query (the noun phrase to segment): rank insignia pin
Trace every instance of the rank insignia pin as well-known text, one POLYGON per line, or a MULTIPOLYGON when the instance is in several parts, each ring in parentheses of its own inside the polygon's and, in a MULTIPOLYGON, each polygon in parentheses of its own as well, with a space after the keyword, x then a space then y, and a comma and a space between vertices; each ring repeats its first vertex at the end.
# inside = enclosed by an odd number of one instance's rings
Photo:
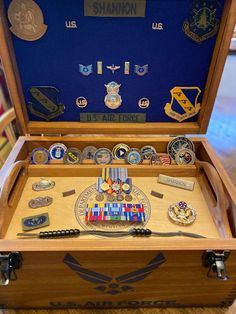
POLYGON ((37 86, 35 87, 31 87, 29 91, 29 109, 31 114, 41 118, 47 121, 48 121, 63 114, 65 108, 63 104, 59 102, 58 98, 59 94, 59 92, 55 87, 45 86, 37 86))
POLYGON ((212 0, 208 1, 200 1, 195 1, 191 10, 190 16, 184 21, 183 26, 183 30, 187 36, 197 43, 200 43, 215 35, 217 33, 219 26, 219 19, 217 18, 218 8, 217 1, 212 0))
POLYGON ((142 76, 143 76, 148 73, 148 64, 142 66, 138 65, 135 65, 135 67, 134 71, 137 75, 142 76))
POLYGON ((81 64, 79 64, 79 71, 82 75, 87 76, 89 76, 93 71, 93 69, 92 64, 85 66, 81 64))
POLYGON ((171 102, 166 104, 164 108, 166 115, 180 122, 181 122, 194 116, 200 111, 201 105, 201 104, 197 102, 199 96, 201 92, 200 88, 198 87, 174 87, 170 92, 172 97, 171 102), (174 110, 173 107, 177 109, 174 110))

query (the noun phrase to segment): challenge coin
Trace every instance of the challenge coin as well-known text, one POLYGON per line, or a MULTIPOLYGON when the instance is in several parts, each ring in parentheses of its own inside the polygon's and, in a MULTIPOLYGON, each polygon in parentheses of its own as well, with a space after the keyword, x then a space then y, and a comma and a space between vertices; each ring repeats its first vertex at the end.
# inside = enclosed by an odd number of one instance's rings
POLYGON ((150 160, 150 164, 155 165, 170 165, 171 163, 171 158, 168 154, 164 154, 160 155, 155 154, 151 156, 150 160))
POLYGON ((156 150, 153 146, 147 145, 143 147, 140 149, 142 156, 143 154, 144 159, 149 159, 150 161, 151 156, 155 154, 156 154, 156 150))
POLYGON ((96 164, 111 164, 112 162, 112 153, 109 149, 105 148, 100 148, 95 152, 94 156, 94 160, 96 164))
POLYGON ((31 156, 31 160, 33 164, 45 164, 49 163, 50 159, 50 154, 48 150, 44 148, 36 148, 32 151, 31 156))
POLYGON ((95 153, 97 150, 98 149, 94 146, 88 146, 84 148, 82 154, 82 160, 89 159, 89 160, 93 160, 94 158, 95 153))
POLYGON ((51 145, 49 149, 51 159, 58 160, 62 160, 65 153, 67 149, 67 148, 64 144, 60 143, 56 143, 52 145, 51 145))
POLYGON ((125 159, 125 155, 130 149, 130 148, 127 144, 121 143, 116 145, 113 148, 112 152, 114 159, 120 160, 124 160, 125 159))
POLYGON ((168 215, 171 220, 175 223, 181 225, 187 225, 192 224, 196 219, 196 215, 197 217, 196 211, 193 207, 189 205, 185 202, 184 201, 180 201, 180 202, 172 204, 169 208, 168 211, 168 215))
POLYGON ((193 142, 189 139, 183 136, 180 136, 173 139, 173 140, 168 143, 167 148, 167 152, 174 160, 176 154, 179 150, 184 148, 192 150, 194 153, 195 149, 193 142))
POLYGON ((179 150, 175 156, 175 160, 178 165, 191 165, 195 163, 195 158, 196 160, 195 154, 192 150, 183 148, 185 149, 183 149, 179 150))
POLYGON ((81 161, 81 151, 79 149, 71 147, 72 148, 68 148, 63 157, 63 160, 65 164, 79 164, 81 161))
POLYGON ((135 149, 137 148, 133 148, 129 150, 125 155, 125 160, 127 164, 135 165, 140 164, 143 162, 143 157, 140 151, 141 150, 135 149))

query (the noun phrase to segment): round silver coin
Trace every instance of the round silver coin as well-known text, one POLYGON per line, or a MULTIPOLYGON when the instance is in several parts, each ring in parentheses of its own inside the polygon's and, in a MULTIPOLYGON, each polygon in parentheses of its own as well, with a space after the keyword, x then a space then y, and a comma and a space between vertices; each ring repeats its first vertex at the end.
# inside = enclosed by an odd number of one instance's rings
POLYGON ((49 149, 51 159, 58 160, 62 160, 65 153, 67 149, 67 148, 64 144, 60 143, 54 143, 56 144, 52 144, 49 149))
POLYGON ((143 147, 140 149, 142 156, 143 154, 144 159, 146 159, 150 160, 152 155, 156 154, 156 150, 153 146, 147 145, 143 147))
POLYGON ((196 159, 195 154, 192 150, 184 148, 178 151, 175 156, 175 160, 177 165, 190 165, 194 164, 196 159))
POLYGON ((94 156, 94 160, 96 164, 110 164, 112 163, 112 159, 113 159, 112 153, 109 149, 105 148, 100 148, 95 152, 94 156))
POLYGON ((94 158, 95 152, 96 154, 97 148, 94 146, 88 146, 84 148, 82 154, 82 160, 89 159, 89 160, 93 160, 94 158))
POLYGON ((81 161, 81 151, 79 149, 72 147, 70 148, 68 148, 63 157, 63 159, 64 163, 69 164, 79 164, 81 161))
POLYGON ((195 147, 193 142, 189 139, 183 136, 179 136, 170 141, 167 146, 167 152, 174 160, 176 154, 180 149, 184 148, 192 150, 194 153, 195 151, 195 147))

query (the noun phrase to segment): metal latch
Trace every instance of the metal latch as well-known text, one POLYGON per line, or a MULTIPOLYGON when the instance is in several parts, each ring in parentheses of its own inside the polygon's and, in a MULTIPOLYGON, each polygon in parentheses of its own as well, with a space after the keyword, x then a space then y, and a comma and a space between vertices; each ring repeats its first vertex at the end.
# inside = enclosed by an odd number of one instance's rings
POLYGON ((1 272, 0 280, 0 285, 8 285, 9 283, 9 281, 13 281, 18 279, 17 278, 15 270, 20 268, 22 264, 22 257, 20 253, 18 252, 12 252, 8 254, 0 254, 0 274, 1 272))
POLYGON ((229 278, 227 274, 225 262, 229 256, 230 255, 230 251, 226 250, 225 251, 217 252, 211 250, 207 250, 203 255, 203 265, 210 268, 207 274, 208 279, 209 278, 215 278, 223 280, 228 280, 229 278), (217 276, 213 276, 213 273, 217 274, 215 275, 217 276))

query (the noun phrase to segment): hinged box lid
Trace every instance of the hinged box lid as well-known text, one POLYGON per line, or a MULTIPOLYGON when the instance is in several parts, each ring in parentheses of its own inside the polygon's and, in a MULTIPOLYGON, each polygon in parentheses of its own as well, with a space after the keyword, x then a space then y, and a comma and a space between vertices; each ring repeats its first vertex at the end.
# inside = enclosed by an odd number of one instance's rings
POLYGON ((32 134, 53 133, 68 134, 94 133, 105 134, 185 134, 206 132, 224 65, 235 21, 236 9, 235 0, 130 0, 122 1, 118 0, 50 1, 36 0, 3 0, 1 4, 1 14, 0 33, 1 39, 0 52, 5 70, 12 100, 23 133, 32 134))

